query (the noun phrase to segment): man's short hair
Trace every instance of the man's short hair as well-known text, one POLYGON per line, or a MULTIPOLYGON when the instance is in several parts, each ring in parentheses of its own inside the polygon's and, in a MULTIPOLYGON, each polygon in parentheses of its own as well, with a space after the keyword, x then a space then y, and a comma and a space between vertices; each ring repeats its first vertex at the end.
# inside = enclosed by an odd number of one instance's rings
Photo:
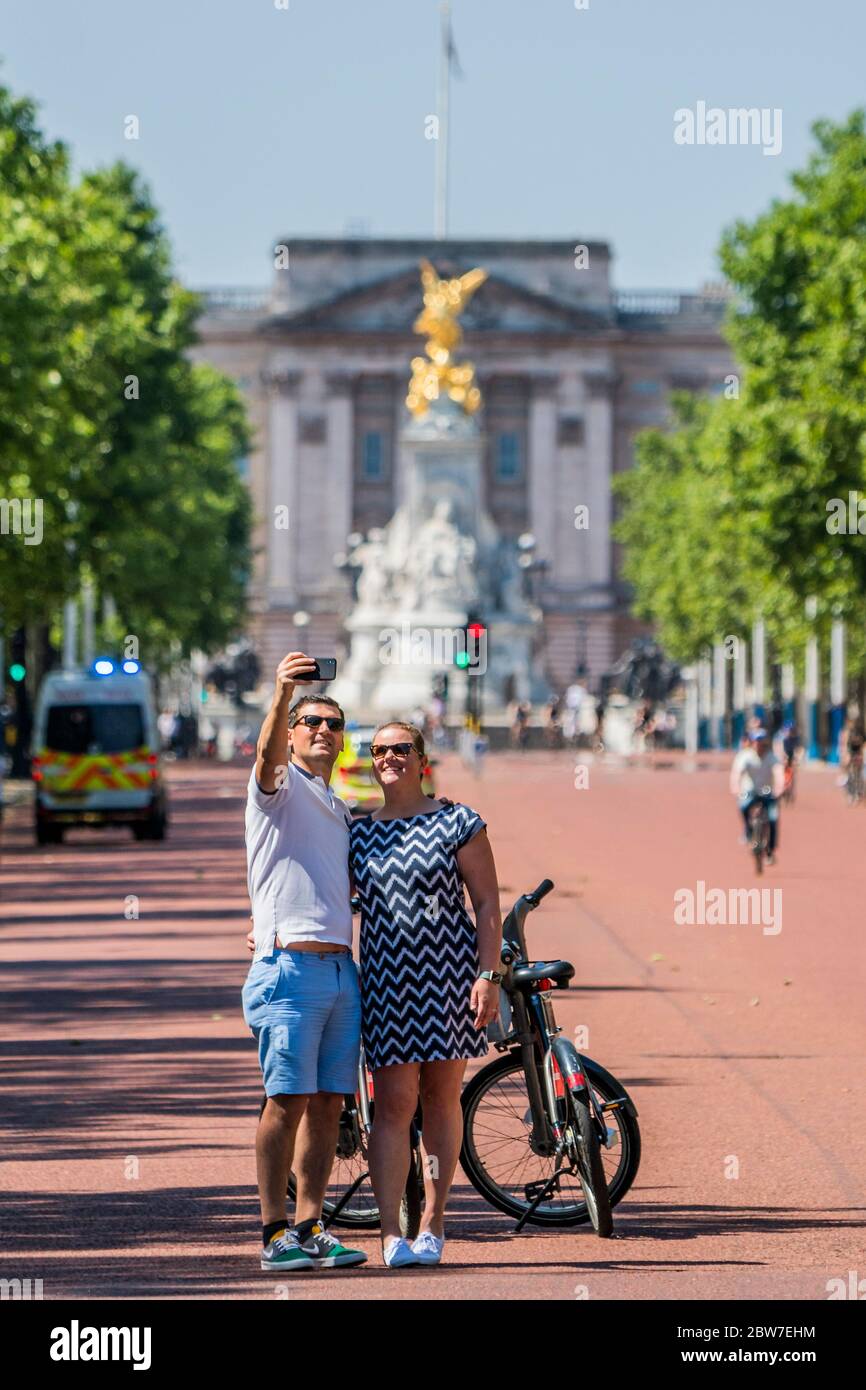
POLYGON ((315 704, 328 706, 336 710, 345 723, 345 714, 339 704, 330 696, 306 694, 300 697, 289 710, 288 719, 288 724, 291 728, 297 723, 298 713, 305 705, 315 704))

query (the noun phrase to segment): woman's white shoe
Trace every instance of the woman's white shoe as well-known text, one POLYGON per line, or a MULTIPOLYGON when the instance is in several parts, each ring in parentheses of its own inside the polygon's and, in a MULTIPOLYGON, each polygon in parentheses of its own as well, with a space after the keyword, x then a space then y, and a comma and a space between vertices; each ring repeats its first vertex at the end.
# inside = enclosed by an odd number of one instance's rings
POLYGON ((421 1262, 408 1242, 403 1237, 392 1237, 383 1245, 383 1256, 385 1265, 392 1268, 416 1265, 421 1262))
POLYGON ((411 1248, 418 1262, 424 1264, 436 1264, 440 1263, 445 1240, 444 1236, 438 1237, 429 1231, 423 1231, 414 1241, 411 1248))

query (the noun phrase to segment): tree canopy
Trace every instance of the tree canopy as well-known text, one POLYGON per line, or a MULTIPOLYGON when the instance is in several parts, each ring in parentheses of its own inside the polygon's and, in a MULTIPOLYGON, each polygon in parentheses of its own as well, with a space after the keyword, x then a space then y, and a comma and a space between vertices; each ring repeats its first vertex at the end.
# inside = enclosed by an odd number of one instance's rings
POLYGON ((719 261, 734 292, 724 331, 740 367, 739 396, 673 399, 674 429, 644 431, 636 440, 636 467, 615 482, 623 507, 615 534, 626 546, 625 575, 634 588, 637 612, 657 624, 660 638, 675 658, 691 661, 710 641, 745 632, 760 614, 780 660, 800 656, 806 631, 805 600, 814 595, 818 601, 818 628, 825 633, 835 615, 848 622, 850 665, 863 666, 866 629, 866 542, 860 531, 841 531, 831 524, 833 498, 848 504, 851 491, 866 502, 866 135, 862 110, 839 126, 823 120, 813 127, 817 146, 805 169, 792 176, 793 196, 775 202, 752 223, 737 221, 722 237, 719 261))
POLYGON ((207 365, 193 364, 186 353, 195 338, 196 298, 173 278, 169 245, 150 194, 134 170, 122 163, 73 179, 66 147, 41 135, 33 104, 0 87, 0 497, 42 502, 42 543, 26 545, 20 535, 0 535, 0 609, 5 628, 56 620, 64 599, 76 595, 84 578, 114 600, 123 632, 137 635, 144 660, 157 668, 167 665, 172 649, 215 649, 242 624, 249 563, 250 498, 237 466, 250 444, 243 403, 233 383, 207 365))

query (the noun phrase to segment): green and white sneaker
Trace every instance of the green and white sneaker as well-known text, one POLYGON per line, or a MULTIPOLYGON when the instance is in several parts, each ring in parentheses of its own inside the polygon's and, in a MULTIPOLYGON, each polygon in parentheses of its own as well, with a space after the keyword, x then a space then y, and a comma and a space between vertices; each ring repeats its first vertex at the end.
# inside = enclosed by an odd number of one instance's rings
POLYGON ((363 1251, 347 1248, 327 1232, 318 1222, 312 1228, 309 1234, 299 1245, 300 1251, 309 1257, 313 1265, 318 1268, 346 1267, 365 1263, 368 1257, 363 1251))
POLYGON ((274 1235, 268 1244, 262 1251, 261 1266, 262 1270, 275 1270, 281 1273, 313 1269, 316 1263, 301 1249, 296 1232, 285 1228, 274 1235))

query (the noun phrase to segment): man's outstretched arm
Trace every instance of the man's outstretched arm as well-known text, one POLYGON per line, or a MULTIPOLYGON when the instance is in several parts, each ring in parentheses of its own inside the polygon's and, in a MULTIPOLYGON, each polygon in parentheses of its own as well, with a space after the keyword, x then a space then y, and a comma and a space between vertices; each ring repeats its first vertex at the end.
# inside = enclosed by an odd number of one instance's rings
POLYGON ((313 670, 315 664, 311 658, 302 653, 292 652, 282 659, 277 669, 274 697, 259 734, 255 769, 256 781, 263 792, 272 793, 282 784, 289 759, 288 738, 288 714, 292 703, 295 685, 305 672, 313 670))

